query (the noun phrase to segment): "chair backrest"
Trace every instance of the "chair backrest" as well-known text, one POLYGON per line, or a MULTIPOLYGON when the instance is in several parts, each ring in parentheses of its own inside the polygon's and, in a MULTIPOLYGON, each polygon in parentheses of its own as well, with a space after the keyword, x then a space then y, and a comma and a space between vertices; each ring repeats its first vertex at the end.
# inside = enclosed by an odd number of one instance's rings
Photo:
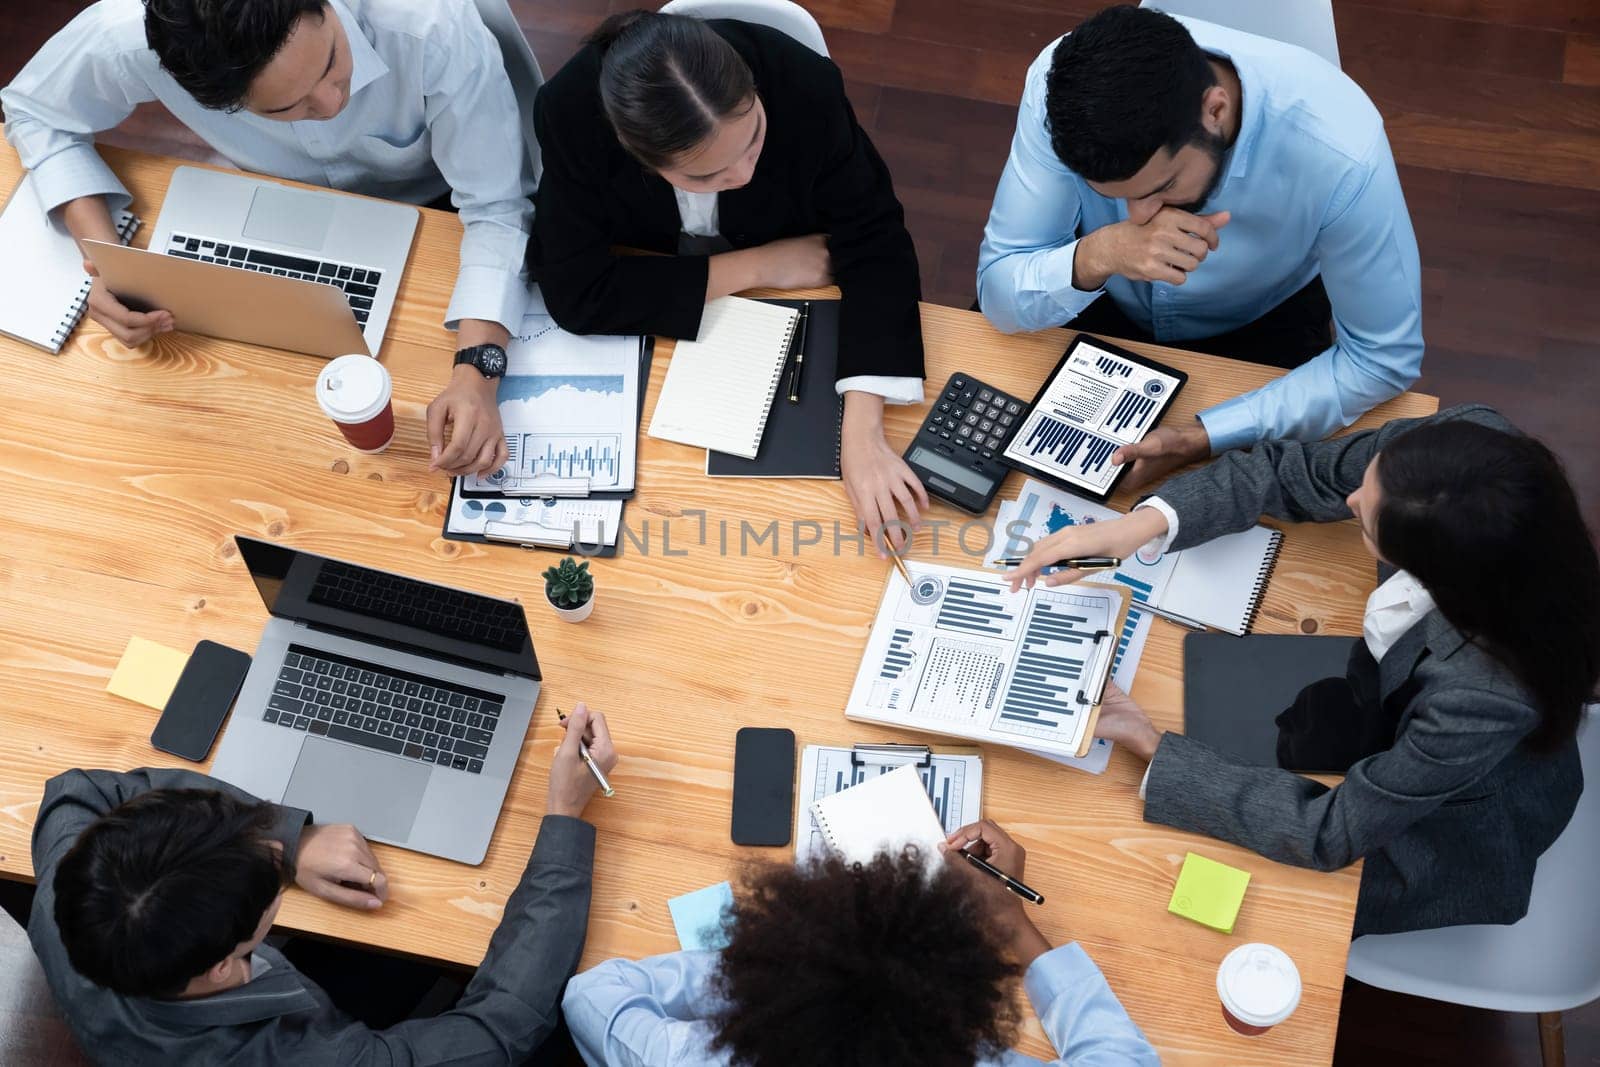
POLYGON ((475 0, 475 5, 482 20, 497 42, 517 101, 525 153, 536 183, 542 173, 542 164, 538 142, 534 132, 533 113, 535 97, 544 80, 536 57, 507 0, 475 0))
POLYGON ((1320 56, 1338 68, 1340 62, 1331 0, 1141 0, 1140 6, 1154 8, 1173 15, 1183 15, 1302 47, 1320 56))
POLYGON ((829 54, 820 26, 809 12, 791 0, 671 0, 660 8, 660 12, 704 19, 733 19, 767 26, 782 31, 825 58, 829 54))
POLYGON ((1571 820, 1558 839, 1538 860, 1528 914, 1512 926, 1463 926, 1390 935, 1370 935, 1353 941, 1347 969, 1350 977, 1384 988, 1456 1003, 1502 1011, 1535 1012, 1564 1011, 1600 998, 1600 910, 1594 903, 1595 886, 1600 883, 1600 739, 1600 704, 1589 707, 1579 734, 1579 748, 1586 786, 1571 820))
POLYGON ((0 1063, 50 1064, 54 1067, 76 1067, 90 1062, 83 1053, 55 1002, 41 967, 24 930, 6 911, 0 909, 0 975, 6 976, 0 983, 0 1063))

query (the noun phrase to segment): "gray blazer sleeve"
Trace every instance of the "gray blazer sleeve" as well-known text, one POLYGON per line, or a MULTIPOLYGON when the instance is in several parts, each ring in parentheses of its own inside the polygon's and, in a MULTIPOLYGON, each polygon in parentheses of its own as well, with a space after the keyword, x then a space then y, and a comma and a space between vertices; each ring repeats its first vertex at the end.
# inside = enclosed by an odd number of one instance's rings
POLYGON ((1492 409, 1479 404, 1451 408, 1424 419, 1394 419, 1380 428, 1316 442, 1280 441, 1263 443, 1251 449, 1229 451, 1204 468, 1172 478, 1154 494, 1173 508, 1179 519, 1178 534, 1170 548, 1178 551, 1252 526, 1264 515, 1291 522, 1334 522, 1352 517, 1344 499, 1359 486, 1371 459, 1392 440, 1417 425, 1462 418, 1512 432, 1513 426, 1492 409))
POLYGON ((1428 693, 1393 747, 1354 764, 1342 783, 1332 788, 1283 769, 1240 766, 1202 743, 1172 732, 1165 733, 1150 764, 1144 819, 1232 842, 1276 861, 1327 871, 1344 867, 1386 843, 1449 800, 1459 797, 1499 764, 1537 722, 1537 713, 1525 703, 1487 689, 1462 687, 1428 693))

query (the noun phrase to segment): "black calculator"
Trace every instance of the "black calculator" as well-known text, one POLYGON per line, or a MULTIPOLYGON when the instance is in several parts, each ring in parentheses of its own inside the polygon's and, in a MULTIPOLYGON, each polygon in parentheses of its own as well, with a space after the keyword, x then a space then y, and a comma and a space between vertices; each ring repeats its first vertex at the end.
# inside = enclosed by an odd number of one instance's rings
POLYGON ((1010 468, 1000 457, 1020 423, 1027 403, 960 372, 951 377, 903 456, 931 494, 975 515, 986 512, 1010 468))

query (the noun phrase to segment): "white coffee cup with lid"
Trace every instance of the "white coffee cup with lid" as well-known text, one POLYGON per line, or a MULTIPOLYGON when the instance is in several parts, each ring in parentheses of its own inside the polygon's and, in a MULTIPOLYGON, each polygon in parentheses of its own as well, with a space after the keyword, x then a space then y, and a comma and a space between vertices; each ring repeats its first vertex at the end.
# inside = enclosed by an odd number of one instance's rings
POLYGON ((1298 969, 1288 955, 1274 946, 1262 943, 1249 943, 1237 947, 1225 957, 1218 968, 1216 981, 1225 1019, 1231 1028, 1242 1035, 1258 1036, 1290 1017, 1300 1003, 1302 984, 1298 969))
POLYGON ((392 381, 388 371, 377 359, 363 354, 339 356, 324 367, 316 383, 317 399, 324 413, 333 420, 349 443, 358 450, 370 453, 380 452, 387 448, 394 436, 395 424, 391 400, 392 381))

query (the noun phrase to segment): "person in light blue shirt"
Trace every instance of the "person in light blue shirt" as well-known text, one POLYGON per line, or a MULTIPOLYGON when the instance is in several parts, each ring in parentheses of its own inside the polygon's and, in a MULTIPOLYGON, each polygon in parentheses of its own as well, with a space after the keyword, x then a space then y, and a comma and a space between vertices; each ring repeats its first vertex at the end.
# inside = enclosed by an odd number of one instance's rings
POLYGON ((1268 439, 1319 439, 1408 388, 1419 375, 1423 352, 1419 254, 1381 117, 1363 91, 1336 68, 1302 48, 1194 20, 1129 6, 1105 9, 1044 49, 1028 72, 1012 146, 985 230, 978 265, 979 306, 996 326, 1008 332, 1063 326, 1293 368, 1280 380, 1202 411, 1196 422, 1159 429, 1114 458, 1135 463, 1129 483, 1144 484, 1182 463, 1268 439))
MULTIPOLYGON (((111 212, 129 204, 129 192, 94 148, 94 133, 114 127, 142 103, 157 101, 234 165, 244 170, 416 204, 452 201, 463 223, 459 268, 445 319, 464 357, 486 345, 505 346, 520 326, 529 290, 523 267, 537 180, 523 143, 519 110, 497 43, 470 0, 99 0, 59 31, 0 93, 8 139, 32 174, 44 211, 55 212, 75 238, 116 241, 111 212)), ((459 359, 448 384, 427 411, 434 466, 451 474, 493 470, 505 461, 506 447, 495 397, 498 381, 459 359)), ((88 314, 131 347, 174 327, 170 312, 130 310, 95 279, 88 314)))
MULTIPOLYGON (((684 951, 635 961, 612 959, 570 979, 562 1005, 567 1025, 587 1065, 616 1067, 678 1067, 738 1064, 747 1067, 878 1067, 914 1063, 922 1067, 1020 1067, 1041 1062, 1011 1049, 1019 1022, 1011 985, 1017 975, 1060 1058, 1050 1062, 1080 1067, 1159 1065, 1159 1056, 1126 1013, 1096 966, 1077 943, 1052 948, 1032 923, 1021 900, 950 853, 928 861, 909 849, 898 856, 880 852, 869 864, 853 864, 831 855, 804 866, 776 865, 756 873, 723 922, 728 942, 721 951, 684 951)), ((1020 880, 1024 875, 1025 851, 1001 829, 986 819, 951 834, 946 850, 966 848, 1020 880)))

